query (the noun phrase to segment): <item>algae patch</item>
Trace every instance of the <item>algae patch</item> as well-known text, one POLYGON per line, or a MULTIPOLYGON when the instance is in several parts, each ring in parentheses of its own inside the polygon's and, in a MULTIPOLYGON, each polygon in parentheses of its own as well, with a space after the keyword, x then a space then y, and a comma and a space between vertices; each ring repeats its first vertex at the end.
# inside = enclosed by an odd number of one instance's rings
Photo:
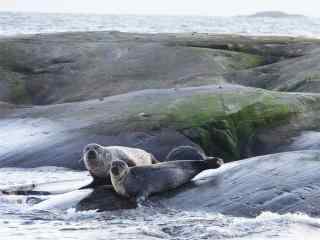
POLYGON ((260 129, 273 127, 289 120, 289 118, 303 110, 295 100, 291 102, 275 95, 258 93, 246 95, 240 94, 221 94, 195 96, 191 98, 178 101, 168 106, 167 118, 165 123, 160 124, 173 127, 204 148, 207 154, 224 157, 227 160, 236 160, 241 158, 250 156, 250 148, 256 133, 260 129))
POLYGON ((9 83, 10 89, 10 101, 16 104, 24 104, 29 103, 31 102, 31 98, 27 91, 26 84, 27 83, 23 80, 19 79, 20 80, 16 79, 15 80, 11 80, 9 83))

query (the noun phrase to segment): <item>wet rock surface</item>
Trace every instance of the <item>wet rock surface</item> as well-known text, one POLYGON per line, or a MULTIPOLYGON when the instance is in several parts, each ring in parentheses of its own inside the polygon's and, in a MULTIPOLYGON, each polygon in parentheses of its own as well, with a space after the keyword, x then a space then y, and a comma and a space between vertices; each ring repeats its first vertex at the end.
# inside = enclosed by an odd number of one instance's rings
MULTIPOLYGON (((149 204, 154 204, 173 209, 213 212, 236 216, 254 217, 265 211, 276 212, 281 214, 295 212, 305 213, 311 216, 320 216, 320 211, 318 207, 320 203, 320 179, 319 175, 320 165, 320 151, 301 151, 299 152, 292 152, 269 155, 242 160, 235 163, 231 163, 225 164, 220 170, 209 170, 202 173, 196 177, 193 181, 178 189, 151 197, 149 204)), ((100 211, 122 209, 135 208, 134 202, 120 197, 111 189, 98 188, 91 196, 81 201, 77 206, 79 210, 99 209, 100 211)))
MULTIPOLYGON (((206 175, 179 189, 150 198, 153 203, 172 208, 202 210, 240 216, 257 216, 261 211, 290 212, 303 212, 313 216, 319 216, 319 178, 316 174, 319 170, 318 152, 307 151, 293 152, 297 150, 311 150, 318 149, 320 95, 318 85, 320 46, 319 40, 282 37, 250 37, 230 35, 188 34, 131 34, 115 32, 70 33, 24 36, 0 39, 0 167, 24 167, 55 166, 83 170, 84 166, 80 160, 82 148, 89 143, 94 142, 104 145, 121 145, 141 148, 151 152, 162 162, 174 147, 190 145, 196 147, 207 155, 221 157, 227 162, 245 159, 239 162, 227 164, 224 168, 206 175), (283 154, 266 155, 279 152, 288 152, 283 154), (258 155, 264 155, 250 159, 246 158, 258 155)), ((136 207, 135 203, 120 198, 108 187, 96 188, 93 194, 78 205, 79 210, 90 209, 110 210, 136 207)))
POLYGON ((53 105, 11 109, 0 121, 1 138, 0 159, 0 167, 25 167, 52 166, 67 167, 77 169, 85 169, 80 161, 82 148, 91 141, 104 145, 122 145, 142 148, 152 153, 160 160, 164 160, 167 155, 174 147, 184 145, 197 145, 204 149, 206 154, 221 157, 227 161, 232 161, 254 155, 276 151, 278 147, 288 145, 298 132, 318 125, 317 109, 319 96, 310 94, 291 94, 272 92, 233 85, 220 85, 189 88, 162 90, 147 90, 105 98, 104 101, 97 100, 53 105))

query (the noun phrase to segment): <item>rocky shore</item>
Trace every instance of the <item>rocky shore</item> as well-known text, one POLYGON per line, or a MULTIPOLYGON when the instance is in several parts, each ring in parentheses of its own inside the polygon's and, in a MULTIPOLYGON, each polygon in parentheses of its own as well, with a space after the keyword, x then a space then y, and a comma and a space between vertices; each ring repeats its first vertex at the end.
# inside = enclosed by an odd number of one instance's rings
MULTIPOLYGON (((106 145, 122 145, 142 148, 153 154, 162 161, 171 149, 180 145, 192 145, 203 149, 207 154, 222 157, 229 163, 242 159, 238 165, 223 172, 223 180, 211 185, 219 172, 198 185, 197 181, 169 196, 165 194, 154 199, 168 206, 178 206, 181 201, 186 203, 180 207, 189 207, 194 204, 203 209, 235 215, 256 215, 262 211, 288 212, 299 211, 318 216, 319 212, 315 207, 319 198, 319 179, 314 173, 320 166, 318 159, 320 155, 317 151, 311 152, 302 150, 319 150, 320 144, 316 144, 319 129, 320 89, 320 40, 283 37, 250 37, 233 35, 189 34, 134 34, 115 32, 87 32, 24 36, 0 39, 0 167, 22 167, 57 166, 75 169, 85 169, 80 160, 82 147, 91 141, 106 145), (263 155, 287 151, 281 155, 263 155), (200 194, 201 200, 191 197, 200 194), (253 159, 246 159, 254 156, 261 156, 253 159)), ((93 207, 92 198, 79 208, 86 209, 93 207)))

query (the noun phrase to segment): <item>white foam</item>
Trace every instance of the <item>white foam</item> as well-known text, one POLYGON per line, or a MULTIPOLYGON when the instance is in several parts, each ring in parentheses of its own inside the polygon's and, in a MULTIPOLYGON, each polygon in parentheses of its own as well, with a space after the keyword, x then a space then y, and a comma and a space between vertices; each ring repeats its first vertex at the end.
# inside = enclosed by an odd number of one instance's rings
POLYGON ((60 187, 68 188, 69 186, 74 187, 73 185, 82 185, 82 180, 84 185, 92 179, 87 171, 73 171, 69 169, 57 167, 39 167, 37 168, 30 168, 26 169, 20 168, 4 168, 0 169, 0 189, 6 189, 11 187, 22 186, 35 185, 35 187, 39 189, 36 190, 44 190, 45 186, 49 186, 47 188, 60 187), (71 183, 68 185, 62 186, 65 181, 71 183), (63 184, 59 184, 60 181, 63 184))
MULTIPOLYGON (((265 212, 255 218, 233 217, 215 213, 187 211, 179 211, 154 207, 154 208, 145 207, 134 209, 100 213, 92 211, 77 212, 74 207, 80 201, 92 193, 93 189, 84 189, 62 194, 41 197, 44 201, 34 205, 30 208, 30 204, 26 203, 27 196, 0 195, 0 239, 30 240, 37 236, 45 240, 50 240, 54 236, 59 239, 69 238, 83 240, 100 238, 107 235, 109 239, 177 239, 200 239, 267 240, 320 240, 320 219, 297 213, 280 215, 276 213, 265 212)), ((35 169, 6 169, 0 170, 0 178, 6 186, 8 181, 19 180, 25 174, 31 178, 43 181, 49 178, 59 181, 69 178, 76 178, 87 175, 83 172, 79 172, 58 168, 39 168, 35 169), (2 179, 2 173, 6 174, 2 179)), ((195 178, 201 180, 213 174, 221 174, 227 169, 235 167, 242 162, 226 164, 218 170, 208 170, 195 178)))

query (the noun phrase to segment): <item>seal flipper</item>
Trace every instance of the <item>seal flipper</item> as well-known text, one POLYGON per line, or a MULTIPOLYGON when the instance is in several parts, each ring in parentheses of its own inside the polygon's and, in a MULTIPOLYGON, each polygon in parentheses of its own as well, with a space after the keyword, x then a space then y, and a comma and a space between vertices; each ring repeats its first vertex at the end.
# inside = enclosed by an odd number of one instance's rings
POLYGON ((205 164, 206 169, 216 169, 222 166, 224 163, 223 159, 215 157, 208 157, 204 160, 203 161, 205 164))

